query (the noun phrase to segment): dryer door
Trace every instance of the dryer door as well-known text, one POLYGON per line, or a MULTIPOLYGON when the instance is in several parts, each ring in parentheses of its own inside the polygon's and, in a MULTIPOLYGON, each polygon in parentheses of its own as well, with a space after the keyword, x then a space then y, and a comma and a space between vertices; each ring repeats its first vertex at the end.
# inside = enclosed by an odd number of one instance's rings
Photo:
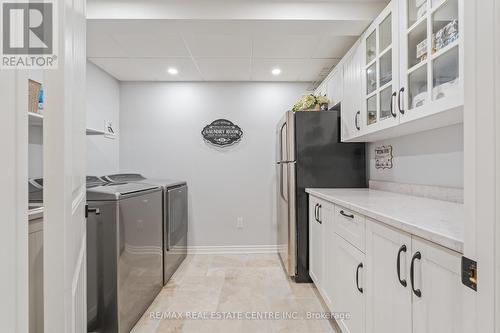
POLYGON ((165 229, 166 245, 164 255, 164 284, 168 281, 177 268, 187 255, 187 241, 188 219, 188 187, 185 185, 169 189, 167 193, 167 225, 165 229))

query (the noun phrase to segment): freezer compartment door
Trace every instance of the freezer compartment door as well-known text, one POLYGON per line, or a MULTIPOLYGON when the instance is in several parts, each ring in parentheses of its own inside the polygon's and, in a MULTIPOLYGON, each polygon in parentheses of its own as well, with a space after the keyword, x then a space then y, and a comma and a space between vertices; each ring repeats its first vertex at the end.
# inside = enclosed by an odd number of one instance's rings
POLYGON ((276 145, 276 159, 278 163, 283 163, 295 161, 295 116, 293 112, 287 111, 278 124, 277 128, 276 137, 277 138, 276 145))
POLYGON ((188 221, 188 188, 186 185, 177 187, 168 190, 166 198, 167 202, 166 208, 167 222, 164 231, 164 240, 165 244, 164 253, 164 284, 166 284, 170 278, 180 265, 187 255, 187 243, 188 221))

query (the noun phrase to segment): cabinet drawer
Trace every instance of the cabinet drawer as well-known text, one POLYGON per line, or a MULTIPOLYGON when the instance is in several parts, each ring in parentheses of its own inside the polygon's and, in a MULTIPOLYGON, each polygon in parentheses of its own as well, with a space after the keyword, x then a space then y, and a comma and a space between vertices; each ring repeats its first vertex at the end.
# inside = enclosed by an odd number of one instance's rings
POLYGON ((347 209, 340 206, 335 206, 335 232, 360 250, 364 252, 365 250, 365 218, 363 215, 359 214, 347 209))

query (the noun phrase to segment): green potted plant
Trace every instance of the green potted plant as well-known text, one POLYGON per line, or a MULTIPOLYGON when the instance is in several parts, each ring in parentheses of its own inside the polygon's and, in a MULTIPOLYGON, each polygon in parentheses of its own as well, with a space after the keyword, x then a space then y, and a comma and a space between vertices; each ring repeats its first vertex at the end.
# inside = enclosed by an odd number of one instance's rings
POLYGON ((331 101, 325 96, 316 96, 312 94, 303 95, 292 108, 292 112, 305 111, 324 111, 328 110, 328 106, 331 101))

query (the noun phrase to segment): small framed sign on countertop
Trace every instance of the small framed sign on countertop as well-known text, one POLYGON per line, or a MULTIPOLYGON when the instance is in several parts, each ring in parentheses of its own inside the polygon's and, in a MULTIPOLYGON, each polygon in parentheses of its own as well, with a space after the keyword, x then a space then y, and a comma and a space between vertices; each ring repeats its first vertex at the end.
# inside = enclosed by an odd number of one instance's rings
POLYGON ((211 144, 215 145, 220 147, 229 146, 236 143, 240 141, 243 135, 243 132, 241 128, 230 121, 225 119, 219 119, 214 121, 210 124, 204 127, 201 133, 204 139, 211 144))
POLYGON ((393 167, 393 147, 390 145, 386 146, 375 147, 375 168, 378 169, 392 169, 393 167))

